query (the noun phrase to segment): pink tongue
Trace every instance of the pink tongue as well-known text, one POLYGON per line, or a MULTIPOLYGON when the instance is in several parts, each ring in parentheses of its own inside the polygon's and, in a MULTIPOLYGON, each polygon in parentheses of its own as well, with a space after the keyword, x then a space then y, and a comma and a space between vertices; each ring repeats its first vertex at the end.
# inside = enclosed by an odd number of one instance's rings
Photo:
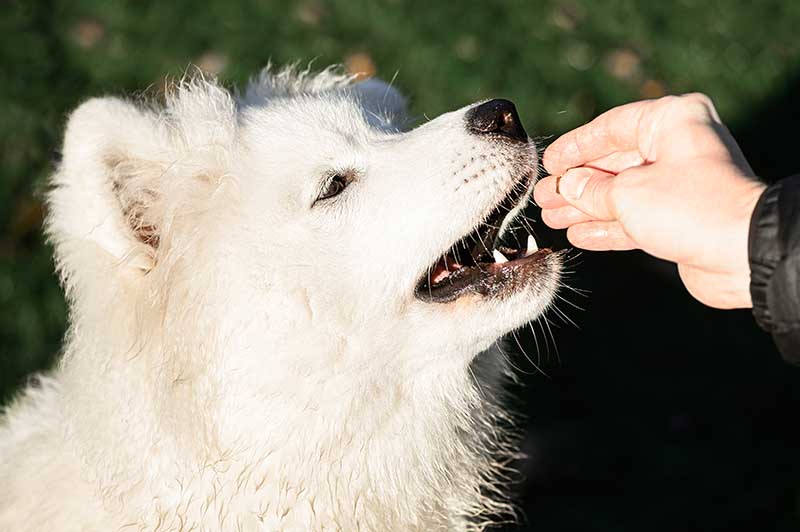
POLYGON ((443 257, 435 266, 430 274, 431 284, 435 284, 440 282, 450 275, 450 273, 460 269, 462 266, 455 261, 448 257, 443 257))

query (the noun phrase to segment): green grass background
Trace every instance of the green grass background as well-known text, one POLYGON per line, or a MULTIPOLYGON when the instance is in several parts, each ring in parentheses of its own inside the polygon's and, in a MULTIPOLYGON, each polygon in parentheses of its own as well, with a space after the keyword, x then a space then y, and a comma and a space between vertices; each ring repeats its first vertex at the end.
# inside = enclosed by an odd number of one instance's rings
MULTIPOLYGON (((0 1, 0 402, 7 400, 31 372, 49 367, 58 352, 65 324, 65 306, 41 232, 42 208, 39 194, 51 169, 50 154, 58 149, 66 116, 83 100, 95 95, 157 93, 165 77, 179 76, 191 62, 215 66, 226 83, 238 86, 265 64, 314 60, 318 67, 337 62, 373 66, 380 77, 392 80, 410 97, 414 116, 432 116, 482 98, 503 97, 515 100, 530 134, 545 137, 559 134, 614 105, 643 97, 699 90, 713 97, 724 120, 752 141, 752 151, 766 172, 784 170, 773 158, 792 164, 790 142, 781 154, 771 153, 769 137, 792 133, 779 102, 790 102, 800 69, 800 2, 769 0, 754 1, 692 0, 669 2, 575 0, 480 2, 305 0, 226 0, 157 2, 106 0, 0 1), (784 131, 772 126, 768 110, 784 131)), ((781 446, 769 449, 775 471, 760 481, 740 481, 736 458, 719 466, 720 483, 705 484, 726 442, 712 440, 699 454, 681 447, 664 449, 651 439, 631 481, 615 474, 616 462, 581 451, 575 455, 604 465, 591 481, 557 470, 574 466, 555 459, 549 467, 557 472, 524 488, 521 501, 537 530, 660 530, 727 529, 749 515, 773 515, 767 530, 798 525, 800 474, 795 484, 784 473, 799 471, 797 453, 781 446), (658 491, 663 482, 649 481, 648 469, 656 478, 669 477, 669 491, 658 491), (690 502, 706 499, 727 501, 721 506, 690 502), (547 507, 535 502, 546 493, 547 507), (682 471, 676 480, 668 473, 682 471)), ((590 405, 588 394, 604 390, 602 381, 573 377, 608 366, 585 363, 580 352, 597 352, 595 340, 617 346, 608 353, 629 362, 617 373, 627 378, 612 385, 649 381, 641 393, 670 400, 675 382, 646 380, 648 370, 625 372, 651 353, 645 337, 628 331, 622 342, 607 331, 594 338, 590 327, 558 333, 555 338, 576 350, 562 361, 548 363, 555 375, 530 384, 549 390, 546 400, 563 406, 565 382, 595 383, 578 393, 590 405)), ((765 338, 752 336, 729 344, 708 341, 700 327, 669 350, 685 353, 687 344, 716 359, 706 370, 709 383, 726 363, 725 350, 752 344, 761 357, 776 357, 765 338)), ((585 324, 600 323, 604 301, 626 322, 637 309, 621 308, 616 294, 605 294, 606 278, 583 274, 600 302, 577 317, 585 324)), ((682 298, 659 324, 667 328, 686 313, 719 325, 720 331, 755 328, 743 314, 726 323, 682 298)), ((688 410, 708 411, 709 418, 724 419, 725 401, 708 403, 700 391, 684 396, 688 410)), ((530 421, 534 434, 537 426, 556 427, 569 439, 563 420, 577 418, 562 406, 530 421)), ((790 368, 769 366, 763 375, 764 386, 800 386, 790 368)), ((630 397, 614 407, 634 409, 634 423, 645 426, 656 418, 630 397)), ((655 285, 675 282, 657 266, 637 256, 655 285)), ((614 274, 614 264, 590 257, 580 270, 614 274)), ((589 421, 616 430, 589 407, 589 421)), ((733 390, 746 371, 722 383, 733 390)), ((748 402, 731 392, 725 400, 748 402)), ((523 403, 539 396, 522 394, 523 403)), ((607 445, 625 445, 612 438, 607 445)), ((746 442, 762 441, 752 434, 746 442)))

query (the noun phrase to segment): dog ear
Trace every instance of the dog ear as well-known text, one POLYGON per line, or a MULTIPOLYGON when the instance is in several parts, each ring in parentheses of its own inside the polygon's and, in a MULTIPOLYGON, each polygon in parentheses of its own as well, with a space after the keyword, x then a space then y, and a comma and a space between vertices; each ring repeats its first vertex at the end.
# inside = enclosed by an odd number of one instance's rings
POLYGON ((68 119, 60 167, 52 179, 52 187, 48 195, 48 213, 47 232, 56 249, 57 266, 64 277, 70 277, 83 265, 91 269, 110 260, 123 268, 147 271, 153 266, 154 249, 158 246, 157 226, 148 216, 147 207, 159 195, 155 184, 170 158, 163 142, 164 133, 157 129, 155 117, 132 104, 116 98, 100 98, 86 101, 68 119))
POLYGON ((184 80, 166 96, 166 104, 161 108, 140 106, 117 98, 92 99, 80 106, 69 118, 66 130, 61 164, 52 179, 52 188, 48 195, 47 234, 55 246, 56 264, 69 290, 73 278, 82 272, 92 278, 104 264, 116 272, 145 273, 153 268, 158 257, 165 255, 180 226, 196 233, 196 215, 207 206, 225 173, 227 157, 236 132, 236 107, 229 93, 215 82, 198 77, 184 80))
POLYGON ((405 98, 396 88, 377 78, 372 78, 354 84, 352 87, 366 113, 368 121, 375 126, 383 128, 402 129, 406 121, 407 109, 407 103, 405 98))

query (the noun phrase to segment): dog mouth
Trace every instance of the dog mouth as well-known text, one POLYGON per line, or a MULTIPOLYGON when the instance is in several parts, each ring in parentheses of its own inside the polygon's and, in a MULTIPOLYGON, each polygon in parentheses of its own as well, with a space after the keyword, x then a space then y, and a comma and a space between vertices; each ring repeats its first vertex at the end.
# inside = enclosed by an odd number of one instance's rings
POLYGON ((432 303, 448 303, 468 294, 477 294, 483 296, 500 296, 508 294, 529 283, 531 279, 543 270, 542 259, 553 252, 547 248, 540 249, 532 236, 528 235, 526 245, 515 248, 500 245, 498 239, 504 221, 519 204, 522 196, 527 190, 532 177, 529 173, 522 182, 517 184, 509 194, 499 201, 483 222, 449 248, 428 270, 416 285, 415 294, 418 299, 432 303))

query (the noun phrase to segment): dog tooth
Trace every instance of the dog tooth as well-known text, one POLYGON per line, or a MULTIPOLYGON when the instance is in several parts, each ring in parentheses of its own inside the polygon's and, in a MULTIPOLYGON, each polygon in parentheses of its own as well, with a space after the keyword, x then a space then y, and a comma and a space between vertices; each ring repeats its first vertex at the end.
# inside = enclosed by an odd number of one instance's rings
POLYGON ((500 264, 508 262, 508 260, 499 250, 495 249, 494 251, 493 249, 493 256, 494 258, 496 263, 500 263, 500 264))
POLYGON ((538 251, 538 246, 535 240, 532 235, 528 235, 527 239, 527 243, 526 256, 538 251))

